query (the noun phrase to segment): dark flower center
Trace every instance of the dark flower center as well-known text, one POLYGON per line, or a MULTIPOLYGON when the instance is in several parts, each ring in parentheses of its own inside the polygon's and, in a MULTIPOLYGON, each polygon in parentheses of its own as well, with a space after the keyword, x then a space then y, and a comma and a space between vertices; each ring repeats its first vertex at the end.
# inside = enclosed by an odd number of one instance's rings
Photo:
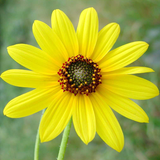
POLYGON ((67 70, 69 75, 70 75, 70 79, 72 79, 72 80, 71 84, 75 84, 75 87, 79 87, 81 84, 84 85, 85 85, 85 82, 87 86, 88 85, 92 83, 92 76, 94 72, 94 70, 91 64, 88 64, 84 61, 78 61, 73 63, 72 63, 67 70))
POLYGON ((61 86, 62 86, 63 91, 69 91, 75 94, 76 96, 79 92, 81 94, 85 94, 87 95, 92 92, 95 92, 95 88, 101 83, 101 77, 100 70, 97 64, 95 63, 90 59, 84 58, 85 57, 81 55, 77 55, 77 56, 69 58, 67 62, 65 62, 61 68, 58 73, 60 77, 59 81, 61 86))

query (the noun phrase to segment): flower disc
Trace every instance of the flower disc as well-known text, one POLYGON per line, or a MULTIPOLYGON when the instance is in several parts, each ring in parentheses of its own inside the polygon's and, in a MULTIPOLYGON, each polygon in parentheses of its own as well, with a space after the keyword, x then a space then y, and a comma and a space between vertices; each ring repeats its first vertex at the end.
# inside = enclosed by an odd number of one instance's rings
POLYGON ((80 55, 78 55, 74 57, 68 59, 68 61, 64 63, 62 67, 59 71, 58 73, 60 76, 60 81, 59 79, 60 84, 62 87, 63 91, 69 91, 75 94, 76 95, 79 93, 88 95, 88 93, 95 92, 95 88, 101 83, 101 77, 100 70, 97 64, 95 63, 90 59, 84 58, 84 56, 80 55))

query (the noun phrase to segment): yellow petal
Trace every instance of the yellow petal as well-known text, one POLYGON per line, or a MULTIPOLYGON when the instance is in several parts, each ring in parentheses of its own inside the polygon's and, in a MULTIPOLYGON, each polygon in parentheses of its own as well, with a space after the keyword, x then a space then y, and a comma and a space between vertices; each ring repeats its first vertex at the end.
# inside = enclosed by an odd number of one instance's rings
POLYGON ((20 87, 24 87, 35 88, 43 86, 52 85, 53 87, 56 83, 57 86, 58 79, 59 79, 57 75, 55 75, 49 76, 40 74, 32 71, 26 70, 15 69, 11 69, 6 71, 1 74, 1 78, 6 82, 12 85, 20 87))
POLYGON ((75 129, 78 135, 85 144, 88 144, 95 136, 96 130, 96 126, 95 117, 93 109, 92 104, 88 96, 84 95, 76 95, 77 100, 76 101, 74 105, 75 105, 75 107, 73 113, 73 121, 75 129))
POLYGON ((123 133, 119 124, 114 114, 110 108, 107 104, 104 98, 96 92, 89 96, 93 105, 94 111, 95 111, 96 121, 96 128, 98 135, 102 138, 104 142, 110 146, 112 148, 119 152, 121 151, 124 145, 124 138, 123 133))
POLYGON ((98 88, 98 90, 99 94, 103 96, 105 99, 105 100, 110 107, 120 114, 132 120, 143 123, 144 122, 148 123, 149 121, 149 119, 147 115, 141 107, 131 100, 125 97, 115 94, 114 93, 109 91, 109 90, 104 89, 103 85, 100 85, 98 88))
POLYGON ((4 109, 3 113, 7 116, 13 118, 19 118, 23 117, 28 116, 37 112, 43 109, 48 107, 49 105, 53 100, 55 95, 60 89, 60 88, 58 85, 57 87, 47 88, 38 88, 26 93, 19 96, 13 99, 8 103, 4 109))
POLYGON ((77 55, 78 55, 79 51, 78 41, 77 38, 74 27, 70 20, 69 19, 66 15, 65 13, 58 9, 57 9, 53 11, 51 20, 52 26, 52 27, 54 31, 61 40, 67 51, 70 58, 71 57, 77 55))
POLYGON ((102 29, 101 30, 98 35, 98 38, 95 49, 92 55, 91 59, 96 62, 100 61, 109 51, 112 48, 118 37, 120 32, 120 26, 116 23, 111 23, 107 25, 102 29))
POLYGON ((146 67, 124 67, 126 68, 122 68, 114 71, 108 72, 103 72, 102 74, 104 79, 108 77, 109 76, 117 75, 132 74, 137 74, 142 73, 153 72, 155 71, 150 68, 146 67))
POLYGON ((56 34, 49 26, 44 23, 40 21, 36 20, 33 24, 33 33, 37 42, 41 48, 43 50, 50 55, 53 59, 57 61, 57 63, 60 63, 60 65, 66 61, 68 60, 69 56, 63 44, 59 38, 56 34))
POLYGON ((72 93, 68 92, 62 93, 64 92, 60 92, 55 98, 54 96, 54 100, 50 106, 48 107, 43 116, 42 119, 40 126, 40 136, 41 142, 44 142, 49 141, 53 139, 59 135, 64 129, 69 121, 71 117, 73 108, 73 100, 75 97, 72 93))
POLYGON ((97 13, 94 8, 88 8, 84 10, 83 10, 80 16, 79 23, 77 29, 77 35, 79 43, 79 53, 89 58, 93 52, 97 41, 98 33, 98 17, 97 13))
POLYGON ((24 44, 19 44, 11 46, 7 47, 9 55, 17 62, 23 66, 34 71, 39 73, 53 75, 53 74, 57 74, 57 72, 59 68, 57 64, 51 57, 41 50, 37 48, 30 45, 24 44))
POLYGON ((130 98, 135 99, 143 100, 145 99, 149 99, 154 97, 158 95, 159 95, 159 91, 157 87, 152 83, 149 81, 139 77, 132 75, 124 75, 120 76, 108 76, 108 78, 104 80, 102 75, 102 81, 103 87, 119 95, 130 98))
POLYGON ((145 42, 138 41, 136 42, 129 43, 127 44, 122 46, 115 49, 111 51, 99 62, 99 66, 102 70, 102 72, 106 72, 116 70, 128 65, 136 60, 143 55, 148 48, 149 45, 145 42))

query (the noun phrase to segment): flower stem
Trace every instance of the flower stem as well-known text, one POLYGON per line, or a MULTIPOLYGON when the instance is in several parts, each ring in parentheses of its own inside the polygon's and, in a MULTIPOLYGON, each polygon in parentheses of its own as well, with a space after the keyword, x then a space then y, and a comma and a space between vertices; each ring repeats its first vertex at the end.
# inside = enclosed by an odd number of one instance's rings
POLYGON ((67 144, 69 136, 71 125, 72 120, 71 118, 65 129, 63 135, 61 143, 59 152, 57 160, 63 160, 64 158, 64 156, 67 144))
POLYGON ((43 109, 42 112, 40 120, 39 125, 37 132, 35 144, 34 156, 34 160, 38 160, 39 158, 39 150, 40 138, 39 133, 40 123, 43 115, 45 111, 45 109, 43 109))

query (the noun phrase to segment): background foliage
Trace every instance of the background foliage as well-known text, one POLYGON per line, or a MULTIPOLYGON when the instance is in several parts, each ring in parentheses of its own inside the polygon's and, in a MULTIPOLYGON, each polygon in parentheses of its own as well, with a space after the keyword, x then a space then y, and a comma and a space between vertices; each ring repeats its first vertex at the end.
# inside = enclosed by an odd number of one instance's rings
MULTIPOLYGON (((78 0, 0 0, 0 73, 8 69, 24 68, 11 59, 6 50, 7 46, 19 43, 27 43, 38 47, 32 33, 32 25, 35 19, 40 20, 50 25, 50 17, 53 10, 58 8, 64 11, 70 18, 76 28, 80 12, 87 7, 94 7, 97 11, 99 16, 100 28, 111 22, 116 22, 120 24, 121 28, 121 34, 114 47, 134 41, 147 41, 150 45, 148 51, 137 62, 131 65, 147 66, 154 69, 156 73, 143 74, 142 76, 159 86, 160 80, 160 20, 160 0, 78 0)), ((147 113, 150 119, 150 124, 141 124, 127 119, 115 113, 122 127, 125 138, 125 143, 124 148, 121 153, 119 153, 110 148, 96 135, 96 138, 86 146, 79 138, 72 127, 66 154, 65 160, 124 160, 160 160, 160 115, 159 96, 153 99, 141 102, 137 101, 147 113)), ((3 115, 3 109, 9 100, 29 90, 27 89, 16 87, 7 84, 0 79, 0 160, 29 160, 33 159, 34 144, 40 116, 40 112, 28 117, 17 119, 11 119, 3 115)), ((51 160, 56 159, 62 134, 50 142, 44 143, 40 145, 40 160, 51 160)))

